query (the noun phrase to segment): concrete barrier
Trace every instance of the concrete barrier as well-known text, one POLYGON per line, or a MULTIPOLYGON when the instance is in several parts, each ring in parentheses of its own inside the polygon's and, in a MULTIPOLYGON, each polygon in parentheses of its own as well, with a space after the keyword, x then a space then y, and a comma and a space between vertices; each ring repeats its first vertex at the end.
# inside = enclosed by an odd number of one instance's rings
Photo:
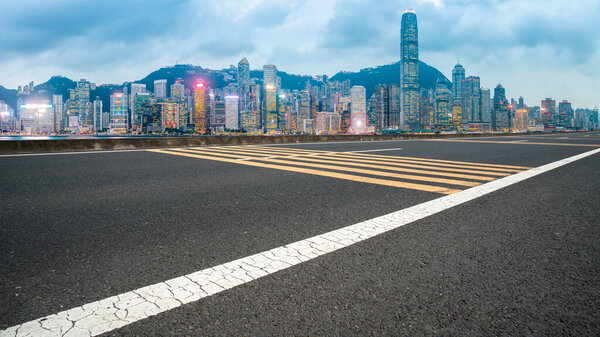
POLYGON ((524 135, 505 133, 491 134, 435 134, 383 135, 297 135, 275 136, 201 136, 179 137, 141 137, 119 138, 42 139, 38 140, 0 140, 0 154, 48 153, 56 152, 94 151, 111 150, 122 150, 179 147, 230 145, 302 143, 319 142, 377 141, 416 139, 449 138, 467 138, 499 136, 524 135))

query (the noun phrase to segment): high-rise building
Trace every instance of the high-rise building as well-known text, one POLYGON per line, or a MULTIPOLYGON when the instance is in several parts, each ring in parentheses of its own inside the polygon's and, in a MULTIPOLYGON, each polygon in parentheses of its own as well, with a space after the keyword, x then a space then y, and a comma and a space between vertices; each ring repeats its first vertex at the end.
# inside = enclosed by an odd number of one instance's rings
POLYGON ((492 105, 490 91, 489 89, 481 89, 480 95, 481 101, 481 122, 487 123, 491 123, 492 121, 492 105))
POLYGON ((557 126, 566 128, 570 128, 573 127, 573 118, 574 112, 571 106, 571 103, 565 100, 561 101, 563 102, 559 102, 558 107, 558 121, 557 126))
POLYGON ((388 86, 389 110, 388 128, 397 129, 401 126, 401 115, 400 92, 400 88, 397 84, 392 84, 388 86))
POLYGON ((165 102, 167 101, 158 103, 161 108, 161 124, 164 129, 179 129, 180 127, 179 123, 180 121, 179 111, 180 105, 173 101, 165 102))
POLYGON ((245 56, 238 64, 237 71, 237 82, 239 102, 239 109, 242 123, 241 128, 247 128, 244 122, 246 116, 253 110, 252 105, 252 100, 250 94, 250 66, 248 61, 245 56))
POLYGON ((404 119, 403 124, 410 129, 418 129, 420 124, 419 115, 419 93, 420 95, 419 81, 418 35, 417 18, 415 11, 411 9, 406 9, 403 14, 401 21, 401 90, 401 114, 404 119))
POLYGON ((516 109, 513 124, 513 131, 516 132, 522 132, 526 130, 527 130, 528 124, 528 110, 524 108, 516 109))
POLYGON ((23 131, 27 134, 51 134, 54 130, 54 108, 49 99, 33 96, 35 97, 29 97, 24 103, 18 106, 18 131, 23 131))
POLYGON ((116 133, 126 133, 128 128, 127 113, 127 100, 126 96, 122 93, 115 93, 110 96, 110 126, 111 132, 116 133))
POLYGON ((205 83, 199 82, 194 84, 193 105, 193 110, 192 121, 194 125, 194 132, 199 134, 203 134, 207 133, 209 125, 208 126, 207 101, 206 97, 207 95, 207 89, 205 83))
POLYGON ((93 119, 89 108, 90 96, 90 90, 91 84, 84 79, 80 79, 77 83, 74 93, 75 95, 73 104, 75 108, 75 115, 79 116, 79 121, 82 127, 91 130, 93 127, 93 119))
POLYGON ((54 120, 54 131, 58 133, 65 129, 65 124, 66 116, 64 112, 63 96, 59 94, 54 94, 53 97, 53 103, 55 115, 54 120))
POLYGON ((129 95, 130 122, 132 129, 138 129, 142 126, 137 122, 141 119, 135 114, 135 98, 137 95, 146 93, 146 85, 142 83, 131 83, 131 91, 129 95))
MULTIPOLYGON (((452 74, 452 81, 453 105, 457 101, 463 102, 462 101, 462 82, 465 78, 465 70, 463 66, 458 62, 453 69, 452 74)), ((460 104, 462 107, 462 103, 460 104)))
POLYGON ((93 126, 94 131, 98 132, 102 132, 107 126, 103 124, 104 120, 103 119, 103 104, 102 100, 98 97, 96 97, 96 98, 93 102, 93 126))
POLYGON ((508 106, 508 102, 505 94, 505 90, 499 83, 494 90, 494 105, 492 117, 492 129, 500 132, 505 131, 503 132, 509 131, 511 127, 510 112, 508 106))
POLYGON ((462 80, 461 84, 462 96, 462 114, 463 124, 467 124, 469 122, 481 122, 482 118, 481 113, 481 97, 480 78, 476 76, 470 76, 462 80))
POLYGON ((366 110, 366 91, 365 87, 361 86, 353 86, 350 91, 351 105, 351 117, 350 128, 349 133, 356 134, 363 134, 367 132, 368 126, 366 110))
POLYGON ((310 94, 306 91, 301 91, 299 94, 299 100, 298 105, 299 105, 298 109, 297 124, 298 129, 302 130, 304 120, 307 120, 311 118, 310 109, 311 104, 310 101, 310 94))
POLYGON ((265 124, 264 126, 267 131, 273 131, 277 129, 278 125, 277 100, 278 83, 277 70, 276 65, 264 65, 263 70, 264 78, 263 76, 264 92, 264 103, 265 107, 263 116, 264 118, 265 124))
MULTIPOLYGON (((370 107, 373 111, 373 118, 369 118, 373 123, 376 130, 384 129, 388 127, 390 103, 389 100, 389 90, 387 85, 378 84, 375 89, 374 96, 370 107)), ((317 125, 318 127, 318 120, 317 125)))
POLYGON ((182 101, 184 99, 185 95, 185 88, 183 84, 182 85, 181 80, 179 80, 175 83, 170 86, 171 92, 171 99, 178 101, 182 101))
POLYGON ((225 97, 225 129, 235 130, 239 129, 239 114, 238 110, 239 104, 239 96, 230 95, 225 97))
POLYGON ((443 127, 451 125, 452 116, 451 105, 451 97, 450 84, 445 78, 441 78, 436 81, 435 102, 435 113, 436 125, 443 127))
POLYGON ((150 93, 146 92, 142 93, 136 93, 134 100, 134 108, 131 115, 136 120, 131 123, 134 127, 134 128, 141 131, 146 116, 150 115, 150 109, 151 111, 150 102, 150 93))
POLYGON ((167 98, 167 80, 165 79, 154 80, 154 94, 155 98, 167 98))
POLYGON ((541 107, 542 121, 545 129, 549 129, 550 130, 555 128, 556 124, 556 101, 551 98, 547 98, 541 102, 541 107))
POLYGON ((221 130, 225 128, 226 122, 226 105, 225 101, 220 98, 217 98, 214 103, 214 123, 210 126, 216 129, 220 129, 221 130))

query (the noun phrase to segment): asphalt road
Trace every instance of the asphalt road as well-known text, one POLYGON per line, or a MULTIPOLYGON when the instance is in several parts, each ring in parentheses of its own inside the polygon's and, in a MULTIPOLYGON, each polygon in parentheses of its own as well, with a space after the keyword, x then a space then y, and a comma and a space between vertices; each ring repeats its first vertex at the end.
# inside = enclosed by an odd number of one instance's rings
MULTIPOLYGON (((110 336, 235 335, 410 335, 600 335, 600 154, 596 154, 393 230, 219 293, 105 333, 110 336)), ((144 151, 0 157, 0 330, 152 284, 205 269, 442 197, 439 193, 222 161, 240 159, 232 156, 251 156, 238 148, 191 151, 218 159, 202 159, 182 155, 184 151, 161 153, 144 151)), ((369 151, 355 154, 372 163, 392 161, 394 156, 462 162, 459 166, 496 165, 537 167, 600 147, 600 132, 583 134, 485 138, 464 141, 442 140, 421 140, 345 143, 296 144, 253 147, 254 153, 270 153, 277 158, 265 160, 297 160, 293 153, 318 153, 317 159, 327 152, 369 151)), ((342 168, 327 171, 350 174, 360 180, 373 174, 346 171, 350 164, 335 164, 342 168)), ((422 184, 463 190, 469 187, 418 181, 422 184)), ((388 180, 415 183, 408 178, 381 178, 388 180)))

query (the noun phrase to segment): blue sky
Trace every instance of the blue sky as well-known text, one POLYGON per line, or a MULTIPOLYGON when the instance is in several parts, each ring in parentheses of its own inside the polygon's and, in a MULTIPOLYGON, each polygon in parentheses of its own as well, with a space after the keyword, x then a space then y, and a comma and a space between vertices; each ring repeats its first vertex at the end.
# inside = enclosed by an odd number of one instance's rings
POLYGON ((408 1, 298 0, 273 1, 269 0, 164 0, 160 1, 114 0, 91 1, 87 0, 1 0, 0 5, 0 47, 0 84, 12 88, 32 80, 38 83, 58 74, 74 78, 86 78, 97 83, 117 83, 139 79, 157 68, 177 63, 189 63, 219 70, 234 64, 244 55, 248 57, 252 68, 259 68, 262 64, 273 63, 280 69, 291 73, 332 75, 341 70, 357 71, 361 68, 396 62, 399 58, 400 17, 405 8, 416 8, 419 24, 420 58, 449 76, 458 56, 468 75, 479 75, 483 87, 492 88, 500 82, 506 89, 509 97, 523 96, 529 105, 537 105, 545 97, 570 100, 576 106, 594 107, 600 104, 600 0, 412 0, 408 1))

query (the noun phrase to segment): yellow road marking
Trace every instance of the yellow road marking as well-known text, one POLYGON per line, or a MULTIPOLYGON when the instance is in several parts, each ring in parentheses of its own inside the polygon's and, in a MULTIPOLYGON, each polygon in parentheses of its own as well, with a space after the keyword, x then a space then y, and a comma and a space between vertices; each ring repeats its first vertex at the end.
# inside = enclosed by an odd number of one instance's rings
MULTIPOLYGON (((499 172, 470 170, 466 169, 448 168, 446 167, 428 166, 433 164, 429 163, 420 163, 421 165, 406 163, 404 163, 389 159, 384 159, 376 161, 383 164, 406 167, 419 168, 438 171, 451 172, 455 172, 475 174, 481 174, 493 176, 500 176, 502 177, 510 175, 512 173, 499 172)), ((322 155, 319 155, 319 158, 338 159, 337 157, 348 158, 359 158, 361 157, 350 156, 334 153, 326 152, 322 155)), ((204 148, 192 148, 195 149, 201 150, 204 148)), ((307 157, 313 154, 306 154, 307 157)), ((367 162, 373 162, 372 160, 367 162)), ((357 160, 351 160, 354 161, 359 161, 357 160)))
POLYGON ((560 146, 565 146, 586 147, 600 147, 600 144, 585 144, 563 143, 554 143, 532 142, 505 141, 495 141, 473 140, 449 139, 424 139, 422 140, 429 141, 455 142, 461 142, 484 143, 507 144, 533 145, 537 145, 560 146))
POLYGON ((430 162, 454 164, 460 164, 472 166, 480 166, 498 168, 525 170, 531 169, 531 167, 508 165, 467 162, 445 160, 422 158, 415 157, 395 156, 377 155, 361 153, 344 152, 313 150, 295 149, 279 148, 260 146, 244 146, 249 148, 266 149, 271 149, 275 151, 284 152, 292 152, 323 153, 330 153, 332 152, 359 157, 386 158, 394 159, 411 160, 422 162, 430 162))
MULTIPOLYGON (((389 165, 379 165, 367 164, 375 162, 371 160, 348 159, 344 158, 343 160, 337 158, 327 159, 329 157, 320 155, 312 157, 308 157, 304 154, 299 156, 294 156, 293 159, 302 161, 317 162, 333 164, 341 164, 351 166, 365 167, 397 171, 412 173, 441 176, 457 178, 478 180, 485 181, 490 181, 498 179, 494 177, 453 173, 440 171, 422 170, 413 169, 402 167, 402 164, 393 163, 389 163, 389 165)), ((254 154, 252 150, 239 150, 228 150, 227 153, 241 153, 254 154)), ((246 156, 238 157, 244 159, 261 160, 266 157, 250 157, 246 156)), ((279 156, 283 159, 290 158, 290 156, 279 156)), ((482 172, 482 174, 488 174, 488 172, 482 172)), ((503 176, 509 175, 508 173, 503 176)))
MULTIPOLYGON (((479 185, 481 183, 475 182, 451 179, 440 178, 421 176, 403 174, 379 171, 354 168, 339 166, 319 164, 305 163, 294 161, 285 160, 270 158, 258 158, 257 156, 256 160, 280 164, 292 165, 334 170, 381 176, 393 178, 423 181, 471 187, 479 185)), ((216 155, 232 158, 247 158, 247 156, 222 153, 214 153, 207 151, 181 149, 175 149, 173 150, 191 153, 204 154, 218 154, 216 155)))
POLYGON ((403 182, 374 178, 358 176, 347 174, 310 169, 278 165, 267 164, 263 163, 248 161, 241 161, 233 159, 223 158, 219 158, 212 156, 208 156, 182 152, 163 150, 147 150, 151 152, 195 158, 232 163, 249 166, 274 169, 300 173, 310 174, 314 175, 341 179, 373 184, 410 189, 446 194, 453 194, 462 190, 457 189, 453 189, 437 186, 426 185, 403 182))

